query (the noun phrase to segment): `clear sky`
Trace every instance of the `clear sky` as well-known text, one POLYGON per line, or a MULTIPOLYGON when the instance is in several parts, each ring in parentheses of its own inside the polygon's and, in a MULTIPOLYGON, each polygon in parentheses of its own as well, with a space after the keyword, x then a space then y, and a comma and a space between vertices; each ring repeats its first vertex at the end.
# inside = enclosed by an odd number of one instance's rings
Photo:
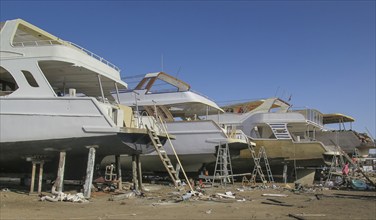
POLYGON ((163 70, 191 84, 193 89, 208 96, 223 105, 224 101, 239 100, 250 100, 275 96, 285 99, 291 98, 292 106, 314 108, 324 113, 341 113, 354 117, 353 129, 365 133, 367 127, 375 139, 376 135, 375 101, 375 1, 343 1, 339 0, 331 1, 320 0, 316 1, 167 1, 33 1, 1 0, 1 22, 10 19, 21 18, 65 40, 71 41, 86 48, 110 61, 122 69, 122 76, 138 75, 162 70, 161 59, 163 53, 163 70))

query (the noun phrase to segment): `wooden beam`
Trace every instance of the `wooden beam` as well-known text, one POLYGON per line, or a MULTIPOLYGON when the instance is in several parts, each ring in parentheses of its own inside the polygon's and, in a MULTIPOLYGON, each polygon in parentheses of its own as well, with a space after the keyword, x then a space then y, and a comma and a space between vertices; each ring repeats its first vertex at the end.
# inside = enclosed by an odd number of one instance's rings
POLYGON ((56 186, 57 193, 58 192, 62 192, 63 190, 64 173, 65 167, 66 152, 62 151, 60 154, 59 164, 57 178, 54 185, 56 186))
POLYGON ((42 160, 39 164, 40 165, 39 170, 38 186, 38 194, 41 194, 42 188, 43 173, 43 169, 44 163, 42 160))
POLYGON ((117 171, 118 189, 121 190, 122 188, 122 179, 121 164, 121 159, 120 155, 116 155, 115 158, 115 162, 117 171))
POLYGON ((91 195, 91 187, 93 179, 93 175, 95 162, 95 154, 96 150, 94 146, 88 146, 89 148, 88 158, 86 174, 85 182, 84 187, 84 197, 88 199, 91 195))
POLYGON ((138 186, 137 173, 137 166, 136 155, 132 155, 132 176, 133 188, 134 190, 138 190, 138 186))
POLYGON ((36 170, 36 164, 33 160, 32 163, 32 167, 31 180, 30 189, 30 193, 31 195, 34 191, 35 176, 36 170))

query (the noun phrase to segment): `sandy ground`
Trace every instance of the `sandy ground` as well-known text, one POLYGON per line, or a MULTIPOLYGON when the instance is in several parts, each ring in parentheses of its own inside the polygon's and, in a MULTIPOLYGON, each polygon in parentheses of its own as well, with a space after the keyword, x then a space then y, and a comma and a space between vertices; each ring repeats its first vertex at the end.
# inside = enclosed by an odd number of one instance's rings
MULTIPOLYGON (((10 187, 0 192, 0 219, 7 219, 297 219, 289 216, 289 214, 304 214, 303 219, 376 219, 376 191, 324 190, 307 190, 303 192, 294 192, 293 190, 281 187, 277 189, 253 189, 249 187, 243 188, 240 184, 233 186, 224 187, 205 188, 202 197, 192 197, 188 200, 181 201, 181 193, 173 187, 155 184, 145 184, 145 188, 150 190, 145 192, 145 196, 115 201, 109 201, 112 195, 110 193, 98 192, 93 193, 89 203, 56 202, 40 201, 39 195, 30 195, 25 191, 10 187), (222 193, 229 191, 235 194, 236 199, 228 199, 213 197, 217 192, 222 193), (273 194, 284 194, 288 197, 269 197, 261 195, 266 193, 273 194), (280 206, 267 199, 275 199, 291 206, 280 206), (262 204, 268 202, 274 204, 262 204)), ((47 191, 44 195, 51 195, 47 191)))

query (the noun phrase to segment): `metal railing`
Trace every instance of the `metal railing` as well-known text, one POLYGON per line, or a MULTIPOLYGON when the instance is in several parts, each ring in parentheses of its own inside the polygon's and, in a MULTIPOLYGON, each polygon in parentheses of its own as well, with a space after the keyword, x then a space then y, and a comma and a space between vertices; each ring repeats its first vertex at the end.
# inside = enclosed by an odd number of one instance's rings
POLYGON ((245 140, 245 142, 248 138, 244 133, 242 130, 238 129, 230 129, 232 130, 227 130, 226 133, 229 138, 237 139, 241 140, 245 140))
POLYGON ((96 54, 72 42, 67 41, 51 40, 42 40, 38 41, 29 41, 17 42, 13 42, 13 46, 19 47, 38 46, 47 46, 62 45, 67 44, 76 48, 88 55, 98 60, 103 63, 119 72, 120 72, 120 68, 103 58, 96 54))
POLYGON ((207 99, 213 102, 215 102, 215 100, 207 96, 206 95, 194 90, 190 89, 189 91, 190 91, 207 99))

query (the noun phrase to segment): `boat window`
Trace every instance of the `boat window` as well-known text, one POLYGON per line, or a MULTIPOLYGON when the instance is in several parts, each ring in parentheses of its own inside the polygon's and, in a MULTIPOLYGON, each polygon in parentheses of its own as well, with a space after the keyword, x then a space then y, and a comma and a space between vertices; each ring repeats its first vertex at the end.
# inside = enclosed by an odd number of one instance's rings
POLYGON ((30 86, 35 87, 39 87, 39 86, 32 74, 28 71, 22 70, 22 72, 24 75, 26 79, 30 86))
POLYGON ((9 71, 2 67, 0 67, 0 96, 4 96, 8 95, 12 93, 18 89, 18 86, 12 75, 11 75, 9 71))

